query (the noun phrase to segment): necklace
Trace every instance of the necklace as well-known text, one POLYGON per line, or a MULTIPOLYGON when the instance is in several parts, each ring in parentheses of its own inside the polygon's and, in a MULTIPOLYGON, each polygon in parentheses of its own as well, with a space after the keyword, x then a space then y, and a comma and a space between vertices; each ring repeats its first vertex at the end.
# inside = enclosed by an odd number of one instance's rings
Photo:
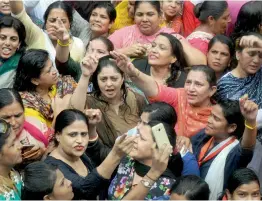
MULTIPOLYGON (((166 76, 161 80, 162 84, 166 85, 167 78, 168 79, 171 75, 170 71, 167 75, 168 76, 166 76)), ((150 72, 150 76, 154 78, 155 78, 154 75, 153 76, 151 69, 150 72)))

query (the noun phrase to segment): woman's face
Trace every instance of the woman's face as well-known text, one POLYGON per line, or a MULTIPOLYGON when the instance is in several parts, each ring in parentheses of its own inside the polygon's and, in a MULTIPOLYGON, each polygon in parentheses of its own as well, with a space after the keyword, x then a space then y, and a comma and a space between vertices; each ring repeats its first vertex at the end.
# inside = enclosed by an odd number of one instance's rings
POLYGON ((32 80, 33 84, 40 87, 49 88, 57 83, 58 79, 58 75, 57 71, 54 67, 52 61, 49 59, 48 59, 45 65, 45 66, 42 70, 39 78, 35 79, 32 80))
POLYGON ((234 191, 232 195, 227 191, 227 195, 230 200, 260 200, 261 196, 260 193, 260 189, 259 184, 255 181, 251 182, 247 184, 244 184, 240 186, 234 191))
POLYGON ((154 6, 147 2, 142 2, 144 3, 140 3, 136 10, 135 15, 135 19, 134 17, 135 22, 139 29, 142 34, 147 35, 149 36, 154 34, 158 31, 160 27, 159 26, 161 17, 157 11, 154 6))
POLYGON ((205 132, 207 135, 214 136, 217 138, 223 138, 223 139, 228 137, 230 133, 232 133, 236 128, 236 124, 230 125, 228 123, 224 115, 222 108, 217 104, 212 107, 212 109, 211 114, 210 114, 207 125, 205 129, 205 132))
POLYGON ((91 29, 93 33, 95 33, 96 36, 99 36, 108 33, 108 32, 111 27, 113 23, 110 23, 110 19, 106 9, 104 8, 95 8, 92 12, 89 20, 90 26, 91 29))
POLYGON ((87 147, 89 139, 88 132, 88 126, 84 121, 80 120, 76 120, 70 125, 66 127, 62 130, 62 133, 57 133, 56 138, 59 143, 58 147, 62 149, 64 153, 70 156, 77 157, 79 157, 83 155, 87 147))
POLYGON ((49 196, 50 200, 72 200, 74 196, 73 190, 72 187, 72 182, 65 178, 63 174, 60 170, 56 170, 56 180, 54 185, 53 192, 49 196))
POLYGON ((11 125, 14 132, 17 136, 23 129, 23 125, 25 120, 24 111, 21 105, 16 101, 13 102, 13 103, 4 107, 0 109, 0 118, 3 119, 11 125))
POLYGON ((87 49, 86 55, 91 55, 91 54, 95 56, 98 59, 102 58, 101 57, 109 55, 109 53, 108 49, 106 45, 102 40, 97 39, 95 40, 90 41, 89 45, 87 49))
POLYGON ((261 67, 262 63, 262 53, 261 49, 257 48, 245 48, 240 52, 239 50, 237 53, 238 63, 238 67, 240 67, 240 70, 244 72, 247 76, 255 74, 261 67))
POLYGON ((1 29, 0 30, 0 57, 3 59, 7 59, 14 55, 17 50, 18 48, 19 50, 20 44, 19 37, 17 31, 13 28, 3 28, 1 29))
POLYGON ((11 13, 10 4, 10 0, 0 0, 0 13, 4 15, 10 15, 11 13))
POLYGON ((128 0, 128 7, 127 5, 128 16, 133 19, 134 17, 134 10, 135 0, 128 0))
POLYGON ((152 151, 151 149, 154 142, 153 139, 152 134, 152 130, 150 126, 148 125, 147 125, 149 121, 149 113, 145 113, 144 111, 141 116, 141 122, 139 123, 137 128, 139 133, 139 138, 137 138, 133 149, 130 154, 130 156, 137 160, 150 160, 152 157, 152 151))
POLYGON ((212 27, 214 35, 215 34, 224 34, 226 31, 228 24, 231 22, 231 18, 229 9, 227 8, 224 12, 222 16, 220 16, 216 21, 215 19, 212 27))
POLYGON ((110 66, 106 66, 105 68, 104 66, 98 75, 97 80, 98 78, 98 85, 100 89, 102 95, 106 98, 110 100, 113 100, 121 96, 121 87, 124 81, 124 79, 122 76, 114 67, 110 66))
POLYGON ((173 56, 172 51, 173 53, 171 45, 169 41, 165 36, 160 35, 156 37, 156 38, 152 44, 152 46, 149 50, 148 57, 148 61, 151 66, 168 66, 176 61, 176 57, 173 56))
MULTIPOLYGON (((45 27, 46 25, 46 30, 48 31, 52 28, 56 28, 57 26, 59 27, 58 19, 60 19, 63 23, 65 27, 69 32, 70 28, 70 23, 67 14, 63 9, 59 8, 53 8, 49 13, 47 19, 45 27)), ((51 34, 49 34, 50 39, 56 41, 57 39, 57 37, 55 35, 51 34)))
POLYGON ((164 0, 162 4, 162 9, 166 17, 171 18, 172 18, 178 15, 182 12, 182 3, 178 0, 164 0))
POLYGON ((210 103, 210 98, 212 97, 216 90, 216 87, 211 87, 208 81, 205 73, 201 71, 195 71, 191 70, 188 74, 185 84, 184 88, 186 92, 187 98, 188 103, 193 106, 197 107, 201 107, 203 106, 205 107, 209 105, 210 103))
POLYGON ((227 45, 220 42, 215 42, 214 44, 208 52, 207 56, 208 66, 212 68, 216 73, 223 73, 228 66, 231 60, 230 52, 228 47, 227 45))
POLYGON ((11 133, 9 136, 6 140, 5 144, 4 144, 0 153, 0 157, 1 165, 3 165, 8 167, 12 167, 22 162, 21 145, 16 139, 16 134, 12 130, 11 133))

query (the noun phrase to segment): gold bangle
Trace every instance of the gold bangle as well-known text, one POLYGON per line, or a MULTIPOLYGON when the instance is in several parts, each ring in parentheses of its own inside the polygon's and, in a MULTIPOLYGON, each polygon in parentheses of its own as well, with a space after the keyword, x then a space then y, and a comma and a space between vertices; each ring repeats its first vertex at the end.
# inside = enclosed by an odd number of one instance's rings
POLYGON ((70 45, 71 41, 69 39, 68 43, 64 44, 58 39, 57 42, 60 46, 64 47, 68 47, 70 45))
POLYGON ((254 130, 257 126, 258 125, 253 126, 253 127, 247 124, 246 119, 245 122, 245 127, 246 127, 251 130, 254 130))

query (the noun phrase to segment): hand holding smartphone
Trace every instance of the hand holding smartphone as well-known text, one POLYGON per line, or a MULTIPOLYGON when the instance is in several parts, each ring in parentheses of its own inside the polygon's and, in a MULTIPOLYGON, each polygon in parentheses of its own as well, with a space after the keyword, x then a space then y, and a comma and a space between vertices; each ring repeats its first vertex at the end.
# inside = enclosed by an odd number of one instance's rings
POLYGON ((152 131, 153 137, 157 145, 158 149, 164 144, 171 146, 171 145, 166 132, 163 124, 161 123, 157 124, 157 125, 152 127, 152 131))

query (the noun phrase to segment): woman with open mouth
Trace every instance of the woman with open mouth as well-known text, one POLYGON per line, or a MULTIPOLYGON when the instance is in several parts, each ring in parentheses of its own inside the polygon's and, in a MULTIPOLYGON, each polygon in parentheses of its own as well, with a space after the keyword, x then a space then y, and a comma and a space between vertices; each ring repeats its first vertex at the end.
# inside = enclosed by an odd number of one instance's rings
POLYGON ((0 19, 0 35, 1 39, 0 42, 0 88, 8 88, 8 87, 12 88, 13 86, 13 82, 20 57, 25 47, 25 35, 26 33, 24 25, 18 20, 10 16, 5 16, 0 19))

